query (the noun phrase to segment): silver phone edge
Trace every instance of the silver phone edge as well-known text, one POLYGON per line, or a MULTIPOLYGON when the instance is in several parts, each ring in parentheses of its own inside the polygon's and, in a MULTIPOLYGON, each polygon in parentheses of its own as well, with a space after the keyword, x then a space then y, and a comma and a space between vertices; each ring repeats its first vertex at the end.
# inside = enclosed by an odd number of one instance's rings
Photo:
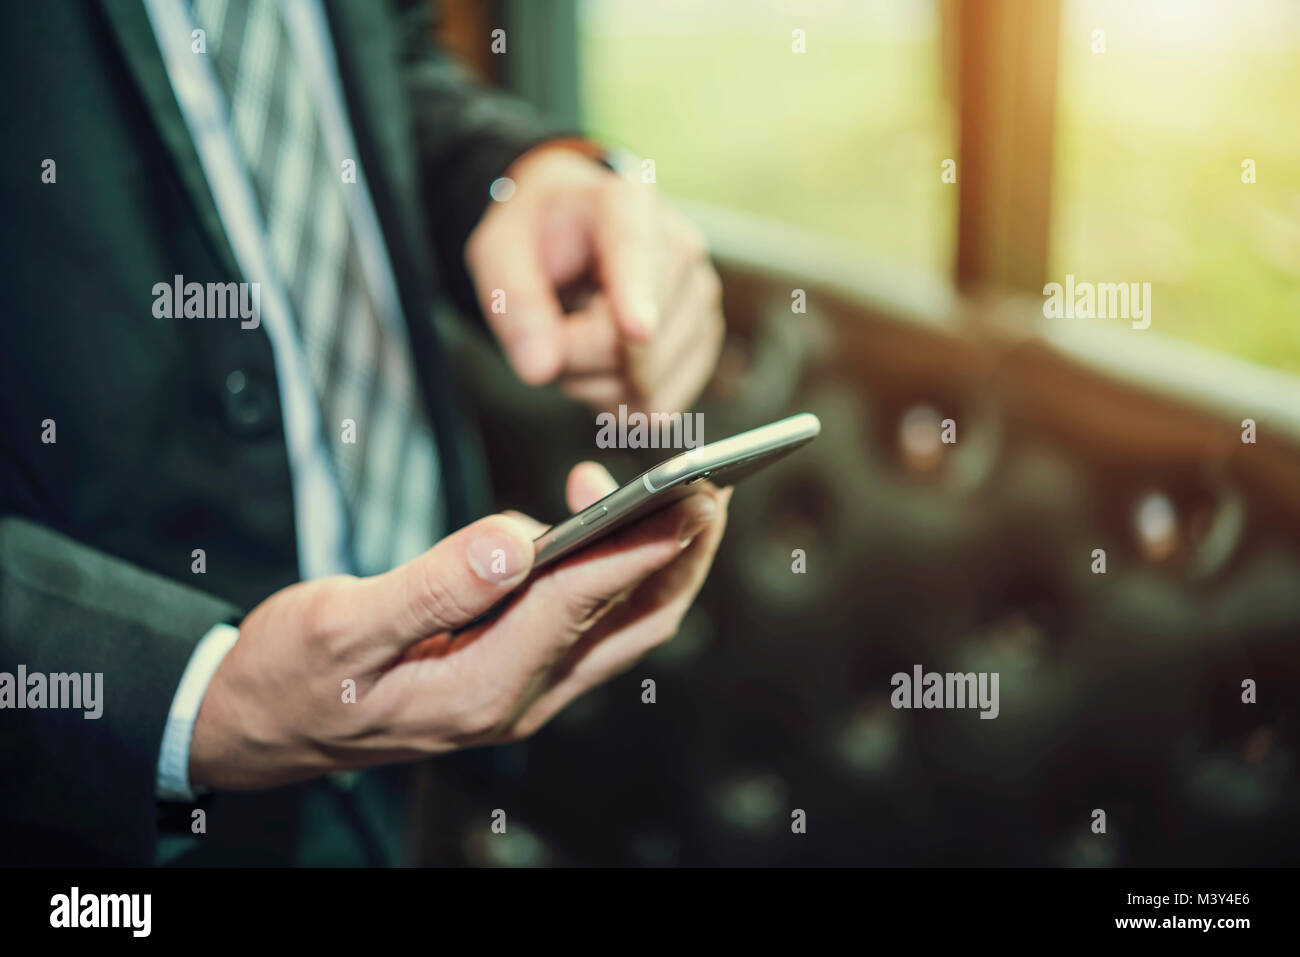
MULTIPOLYGON (((643 493, 631 503, 634 508, 647 496, 652 497, 684 481, 730 464, 734 459, 753 457, 810 441, 820 433, 820 421, 813 413, 800 413, 677 455, 642 473, 639 491, 643 493)), ((604 533, 605 523, 596 524, 587 529, 569 523, 587 513, 586 508, 547 530, 534 541, 535 549, 534 568, 547 564, 580 547, 588 539, 604 533), (556 535, 563 535, 566 540, 562 541, 556 535)), ((634 480, 614 491, 611 496, 637 487, 634 480)))
POLYGON ((734 458, 756 456, 794 444, 808 441, 820 434, 820 421, 813 413, 800 413, 680 454, 650 469, 642 477, 646 489, 652 493, 657 493, 683 480, 730 463, 734 458), (757 445, 754 438, 761 438, 757 445))

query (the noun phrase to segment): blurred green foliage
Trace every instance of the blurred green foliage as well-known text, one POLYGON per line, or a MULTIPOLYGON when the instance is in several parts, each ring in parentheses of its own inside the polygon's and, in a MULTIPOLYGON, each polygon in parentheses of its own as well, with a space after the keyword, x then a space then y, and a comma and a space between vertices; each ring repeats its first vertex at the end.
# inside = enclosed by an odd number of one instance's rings
POLYGON ((955 135, 949 106, 941 94, 937 19, 931 4, 883 14, 870 4, 814 3, 796 16, 765 0, 636 3, 625 0, 589 0, 580 16, 584 125, 604 141, 618 143, 655 162, 658 183, 665 192, 757 213, 823 232, 882 257, 948 271, 953 255, 955 191, 939 181, 937 157, 955 157, 955 135), (804 29, 808 53, 792 54, 792 30, 804 29))
MULTIPOLYGON (((1300 3, 1292 0, 1066 0, 1062 14, 1050 277, 1073 273, 1080 282, 1152 282, 1153 329, 1272 366, 1300 372, 1300 3), (1256 161, 1257 183, 1243 184, 1241 162, 1256 161), (1106 30, 1106 52, 1093 53, 1096 28, 1106 30)), ((822 232, 877 258, 947 274, 952 270, 957 190, 940 182, 940 163, 956 154, 956 120, 944 89, 938 5, 932 0, 818 0, 798 4, 776 0, 658 0, 585 0, 580 16, 584 122, 594 135, 655 160, 658 185, 669 193, 759 214, 822 232), (791 52, 794 29, 805 30, 807 53, 791 52)))
POLYGON ((1059 84, 1052 273, 1097 281, 1152 281, 1153 329, 1272 366, 1300 373, 1300 16, 1300 5, 1290 0, 1214 2, 1191 0, 1175 9, 1168 4, 1067 3, 1063 23, 1059 84), (1092 53, 1092 29, 1106 29, 1106 52, 1092 53), (1242 183, 1242 160, 1256 161, 1256 183, 1242 183))

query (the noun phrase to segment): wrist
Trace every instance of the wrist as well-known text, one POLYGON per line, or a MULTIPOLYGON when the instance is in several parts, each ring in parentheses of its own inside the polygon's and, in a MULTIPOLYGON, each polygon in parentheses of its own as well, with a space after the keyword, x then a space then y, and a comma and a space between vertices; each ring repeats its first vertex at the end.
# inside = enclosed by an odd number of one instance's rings
POLYGON ((263 696, 239 675, 237 649, 232 649, 213 677, 195 720, 190 750, 189 773, 192 788, 209 789, 250 789, 284 783, 292 777, 286 770, 295 763, 293 749, 261 703, 263 696))

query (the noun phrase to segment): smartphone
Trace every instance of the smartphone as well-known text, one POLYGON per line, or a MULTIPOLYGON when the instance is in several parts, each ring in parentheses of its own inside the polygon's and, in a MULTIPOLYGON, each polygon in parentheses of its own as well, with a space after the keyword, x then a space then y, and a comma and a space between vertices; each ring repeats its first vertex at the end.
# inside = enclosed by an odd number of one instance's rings
POLYGON ((691 493, 694 485, 707 479, 720 487, 733 484, 813 440, 820 433, 820 422, 814 414, 802 413, 676 455, 642 473, 630 482, 542 534, 535 541, 534 569, 538 569, 582 548, 646 515, 670 505, 691 493))

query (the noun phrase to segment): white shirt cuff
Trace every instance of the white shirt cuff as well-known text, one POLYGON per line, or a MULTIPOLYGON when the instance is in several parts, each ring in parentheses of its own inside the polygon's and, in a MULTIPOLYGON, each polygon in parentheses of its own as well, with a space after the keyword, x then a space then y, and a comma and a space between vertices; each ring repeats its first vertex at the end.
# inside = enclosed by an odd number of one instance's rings
POLYGON ((238 629, 225 622, 212 627, 196 645, 175 693, 165 726, 157 769, 156 795, 159 799, 189 801, 197 796, 190 786, 188 774, 190 748, 194 724, 210 680, 239 635, 238 629))

